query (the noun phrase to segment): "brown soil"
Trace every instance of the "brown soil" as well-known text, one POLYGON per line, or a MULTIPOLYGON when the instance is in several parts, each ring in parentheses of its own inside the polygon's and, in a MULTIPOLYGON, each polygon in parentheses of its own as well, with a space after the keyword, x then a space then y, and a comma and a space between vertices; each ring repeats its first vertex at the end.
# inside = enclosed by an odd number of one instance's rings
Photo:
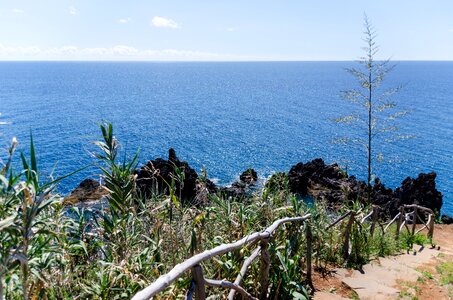
POLYGON ((349 299, 355 297, 356 293, 350 287, 343 283, 341 279, 337 275, 335 270, 332 266, 332 268, 320 270, 315 270, 312 276, 313 285, 314 285, 316 292, 335 294, 342 297, 349 299))
POLYGON ((435 267, 444 262, 453 262, 453 225, 440 225, 435 225, 434 238, 434 242, 441 247, 441 253, 433 259, 417 268, 415 269, 423 274, 421 275, 416 282, 399 281, 397 286, 403 296, 414 298, 421 300, 425 299, 428 300, 434 299, 438 300, 443 299, 453 299, 453 286, 451 283, 446 285, 441 284, 440 279, 441 275, 435 267))
MULTIPOLYGON (((431 299, 439 300, 448 299, 453 299, 453 284, 442 284, 440 280, 441 276, 435 267, 441 264, 442 262, 453 262, 453 225, 444 225, 436 224, 435 227, 433 240, 437 247, 440 247, 440 251, 431 252, 432 257, 417 265, 412 258, 404 255, 391 258, 405 266, 407 270, 401 269, 402 273, 410 271, 418 275, 407 281, 397 278, 409 278, 404 274, 396 274, 389 272, 384 276, 395 276, 396 285, 389 285, 388 288, 400 293, 392 296, 377 295, 365 297, 367 299, 431 299)), ((356 292, 342 281, 352 277, 353 270, 336 269, 332 268, 327 272, 315 272, 313 276, 313 281, 316 291, 314 299, 331 299, 358 298, 356 292)), ((373 282, 369 282, 366 286, 375 284, 373 282)), ((371 265, 376 265, 376 262, 372 262, 371 265)))

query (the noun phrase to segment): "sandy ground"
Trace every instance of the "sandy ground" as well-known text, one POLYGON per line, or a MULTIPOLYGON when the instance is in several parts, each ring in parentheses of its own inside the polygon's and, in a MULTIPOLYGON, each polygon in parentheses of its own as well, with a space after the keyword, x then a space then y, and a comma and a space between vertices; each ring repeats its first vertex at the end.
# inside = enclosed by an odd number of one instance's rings
POLYGON ((329 276, 316 276, 314 280, 316 291, 314 299, 318 300, 329 299, 413 299, 434 299, 438 300, 445 299, 453 299, 453 283, 442 281, 442 276, 437 267, 446 262, 453 262, 453 225, 436 225, 434 233, 434 241, 439 248, 425 248, 418 246, 413 248, 417 251, 392 257, 381 258, 366 265, 360 270, 335 269, 329 276))

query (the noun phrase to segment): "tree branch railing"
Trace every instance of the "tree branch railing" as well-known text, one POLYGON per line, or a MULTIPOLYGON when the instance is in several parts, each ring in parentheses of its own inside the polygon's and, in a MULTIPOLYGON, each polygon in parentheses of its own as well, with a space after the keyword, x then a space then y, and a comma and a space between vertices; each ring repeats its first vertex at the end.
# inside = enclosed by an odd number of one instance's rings
MULTIPOLYGON (((240 286, 243 279, 252 263, 260 256, 260 292, 259 299, 267 299, 268 294, 270 261, 268 249, 268 244, 274 233, 282 224, 292 222, 305 222, 312 216, 308 214, 300 217, 290 217, 277 220, 263 231, 253 233, 235 242, 223 244, 195 255, 175 266, 167 273, 161 276, 147 287, 137 293, 131 300, 140 300, 149 299, 161 292, 169 286, 185 273, 191 270, 192 282, 185 299, 192 299, 194 293, 197 300, 206 300, 206 286, 220 287, 230 289, 227 300, 233 300, 236 293, 240 293, 244 299, 257 299, 240 286), (201 263, 214 257, 245 247, 250 247, 256 244, 259 244, 244 262, 234 282, 223 280, 206 279, 203 274, 201 263)), ((399 238, 402 228, 406 227, 409 234, 414 235, 425 229, 428 229, 428 238, 432 239, 434 230, 434 212, 430 209, 415 204, 411 205, 403 205, 399 208, 399 212, 389 223, 379 223, 380 206, 373 206, 371 212, 366 215, 361 209, 357 211, 349 210, 324 228, 328 230, 341 223, 347 222, 343 232, 344 240, 342 247, 343 259, 348 260, 350 253, 350 243, 353 224, 362 227, 364 222, 370 221, 370 233, 373 237, 375 225, 379 225, 383 235, 387 232, 391 225, 396 223, 395 239, 399 238), (419 221, 424 225, 416 231, 416 226, 419 221), (408 224, 407 216, 412 216, 412 223, 408 224), (427 221, 420 216, 423 212, 427 217, 427 221)), ((306 273, 308 284, 312 287, 311 277, 312 271, 313 237, 309 221, 306 230, 306 241, 307 245, 306 262, 307 268, 306 273)))
POLYGON ((361 209, 357 211, 349 210, 339 217, 325 228, 326 231, 337 225, 347 221, 347 224, 343 233, 344 239, 342 249, 343 259, 348 260, 350 253, 350 236, 354 222, 360 226, 367 220, 371 220, 370 229, 370 235, 373 236, 376 225, 379 225, 384 235, 392 224, 397 223, 395 237, 397 241, 404 226, 410 235, 415 235, 427 228, 428 231, 427 236, 431 241, 434 233, 434 213, 431 209, 415 204, 410 205, 402 205, 399 210, 399 212, 390 222, 381 224, 379 221, 379 215, 381 208, 378 206, 373 206, 371 212, 362 217, 363 213, 361 209), (409 216, 412 216, 411 228, 409 225, 407 220, 409 216), (427 217, 427 221, 421 217, 421 213, 424 213, 427 217), (420 222, 423 226, 416 231, 416 227, 420 222))
MULTIPOLYGON (((142 300, 149 299, 161 292, 169 286, 189 270, 192 272, 193 283, 196 285, 191 287, 191 295, 195 294, 197 300, 202 300, 206 299, 205 290, 206 285, 210 286, 223 287, 231 289, 228 299, 233 299, 236 291, 249 299, 256 299, 240 286, 241 280, 244 278, 248 268, 257 257, 261 257, 261 298, 267 298, 267 287, 269 280, 269 254, 267 248, 268 242, 272 237, 274 232, 280 225, 290 222, 304 222, 312 216, 308 214, 300 217, 290 217, 277 220, 270 226, 263 231, 253 233, 235 242, 220 245, 212 249, 202 252, 191 257, 185 261, 177 265, 167 273, 161 276, 150 285, 137 293, 131 300, 142 300), (229 252, 240 249, 245 246, 250 246, 259 242, 260 244, 244 262, 239 274, 234 283, 209 279, 205 279, 200 264, 204 261, 229 252)), ((307 264, 307 274, 311 274, 311 264, 307 264)), ((307 230, 307 236, 311 239, 311 230, 307 230)), ((311 256, 311 251, 307 251, 307 255, 311 256)), ((311 283, 311 279, 307 275, 307 280, 311 283)), ((311 257, 306 259, 311 262, 311 257)), ((311 240, 306 243, 312 244, 311 240)))

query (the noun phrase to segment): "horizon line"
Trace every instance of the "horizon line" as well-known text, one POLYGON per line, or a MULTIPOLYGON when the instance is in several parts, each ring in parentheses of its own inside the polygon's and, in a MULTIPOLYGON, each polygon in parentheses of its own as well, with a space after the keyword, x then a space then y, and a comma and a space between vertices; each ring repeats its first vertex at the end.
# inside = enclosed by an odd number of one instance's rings
MULTIPOLYGON (((24 59, 18 59, 8 60, 0 59, 0 63, 11 62, 121 62, 154 63, 181 63, 185 62, 198 63, 207 63, 211 62, 216 63, 223 62, 227 63, 232 62, 232 63, 237 62, 356 62, 361 60, 355 59, 348 59, 326 60, 321 59, 319 60, 290 60, 292 59, 284 60, 268 60, 264 59, 236 60, 108 60, 80 59, 68 59, 70 60, 50 59, 32 60, 24 59)), ((390 60, 393 62, 453 62, 453 59, 399 59, 397 60, 390 60)), ((378 61, 385 61, 383 60, 375 60, 378 61)))

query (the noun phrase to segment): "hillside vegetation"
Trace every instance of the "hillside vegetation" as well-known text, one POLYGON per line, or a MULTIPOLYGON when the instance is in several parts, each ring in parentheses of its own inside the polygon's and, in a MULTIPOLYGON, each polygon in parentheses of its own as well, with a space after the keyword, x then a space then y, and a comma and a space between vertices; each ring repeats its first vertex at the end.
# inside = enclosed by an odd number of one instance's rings
MULTIPOLYGON (((331 265, 359 267, 376 257, 393 254, 415 243, 428 243, 426 237, 403 232, 397 240, 394 235, 395 231, 393 226, 384 234, 383 226, 374 228, 370 222, 341 222, 326 230, 335 218, 350 210, 358 221, 371 212, 372 208, 353 202, 345 204, 336 211, 328 211, 322 204, 308 205, 289 191, 286 174, 278 173, 269 180, 263 189, 240 201, 220 194, 207 194, 208 202, 195 206, 184 203, 176 191, 174 183, 181 179, 176 174, 171 182, 166 182, 166 192, 143 195, 136 188, 136 177, 134 173, 137 163, 137 155, 129 160, 119 153, 119 142, 114 138, 112 125, 101 125, 102 139, 95 144, 100 148, 97 156, 108 193, 109 208, 102 210, 64 206, 62 198, 55 191, 59 180, 44 184, 37 165, 35 150, 31 139, 30 157, 20 154, 22 165, 17 170, 13 163, 17 142, 12 142, 9 160, 2 166, 0 188, 0 299, 128 299, 179 263, 199 252, 240 239, 253 232, 262 230, 279 218, 300 216, 310 213, 311 217, 308 222, 283 225, 269 241, 270 263, 268 299, 309 299, 312 288, 305 274, 307 246, 305 231, 309 224, 313 235, 313 267, 319 271, 331 265), (349 246, 345 255, 344 250, 345 238, 349 246)), ((244 248, 211 259, 202 265, 206 278, 223 279, 233 282, 243 263, 253 249, 244 248)), ((164 299, 183 298, 190 285, 191 277, 188 272, 157 297, 164 299)), ((260 262, 255 262, 240 285, 254 296, 260 295, 260 262)), ((219 299, 225 298, 229 290, 208 288, 208 293, 219 299)), ((198 179, 200 185, 206 184, 206 174, 198 179)))

